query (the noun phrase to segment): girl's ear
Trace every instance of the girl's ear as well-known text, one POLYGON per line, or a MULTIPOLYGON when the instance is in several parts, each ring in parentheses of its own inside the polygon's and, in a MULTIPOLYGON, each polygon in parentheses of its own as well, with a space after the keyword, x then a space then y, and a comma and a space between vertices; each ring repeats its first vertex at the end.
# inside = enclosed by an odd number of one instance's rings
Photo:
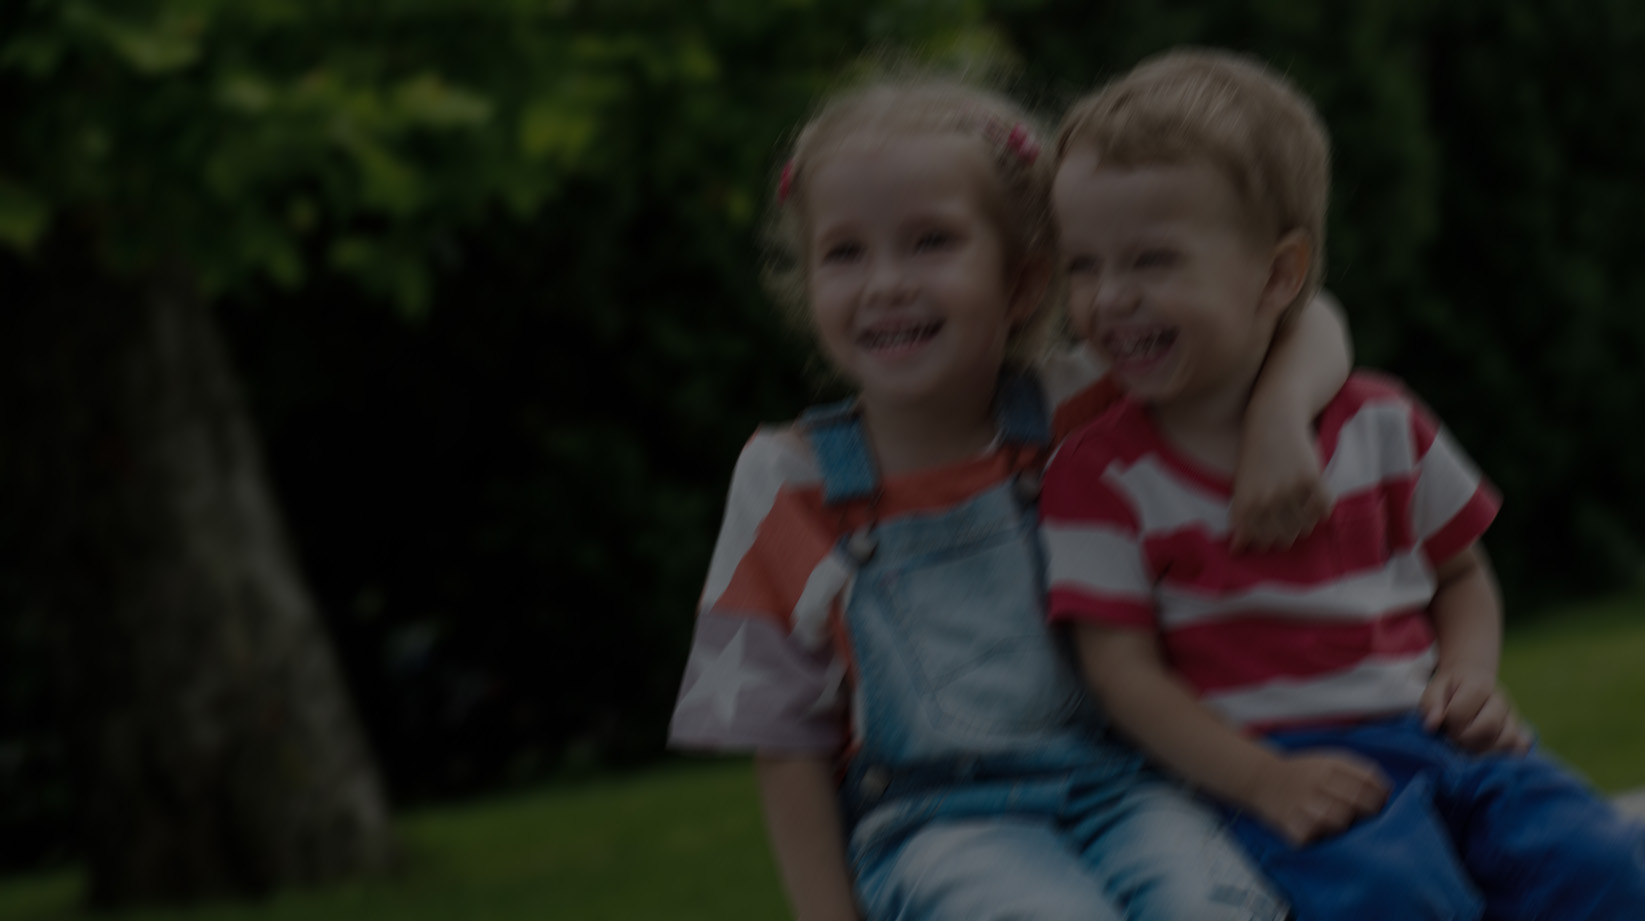
POLYGON ((1052 279, 1053 269, 1051 262, 1043 258, 1028 258, 1017 271, 1008 294, 1007 317, 1013 330, 1028 323, 1042 305, 1052 279))
POLYGON ((1262 294, 1260 311, 1263 315, 1275 318, 1282 316, 1287 307, 1294 302, 1306 281, 1313 259, 1313 249, 1311 239, 1307 233, 1299 229, 1288 232, 1274 246, 1270 263, 1269 275, 1262 294))

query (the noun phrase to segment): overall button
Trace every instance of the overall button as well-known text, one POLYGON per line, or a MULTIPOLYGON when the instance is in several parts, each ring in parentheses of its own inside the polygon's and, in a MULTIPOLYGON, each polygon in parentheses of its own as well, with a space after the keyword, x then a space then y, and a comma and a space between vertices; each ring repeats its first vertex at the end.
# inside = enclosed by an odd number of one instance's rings
POLYGON ((1032 504, 1038 500, 1042 487, 1042 475, 1035 471, 1026 471, 1017 475, 1014 484, 1014 493, 1018 501, 1025 505, 1032 504))
POLYGON ((865 769, 860 782, 860 789, 863 795, 870 799, 877 799, 885 793, 890 783, 890 775, 889 770, 883 767, 875 766, 865 769))
POLYGON ((865 527, 856 531, 848 538, 847 547, 849 553, 859 565, 867 563, 873 556, 877 548, 877 539, 870 528, 865 527))

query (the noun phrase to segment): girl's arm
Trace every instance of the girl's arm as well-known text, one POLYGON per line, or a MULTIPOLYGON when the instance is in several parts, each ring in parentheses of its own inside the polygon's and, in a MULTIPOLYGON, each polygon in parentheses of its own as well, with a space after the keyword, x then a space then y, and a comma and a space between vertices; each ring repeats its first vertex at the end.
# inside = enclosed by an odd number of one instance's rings
POLYGON ((1495 579, 1477 542, 1438 568, 1436 574, 1437 588, 1429 609, 1436 630, 1439 660, 1421 701, 1425 724, 1431 730, 1442 727, 1460 745, 1474 751, 1526 751, 1531 740, 1516 718, 1511 704, 1497 683, 1502 633, 1501 605, 1495 579))
POLYGON ((1154 636, 1150 632, 1078 623, 1074 628, 1075 642, 1084 672, 1116 725, 1164 765, 1215 797, 1252 814, 1297 845, 1340 832, 1359 817, 1379 812, 1388 793, 1386 782, 1373 764, 1345 754, 1306 753, 1282 754, 1241 733, 1203 705, 1165 663, 1154 636))
POLYGON ((845 855, 846 850, 837 801, 832 759, 823 756, 762 754, 755 756, 756 774, 771 844, 786 891, 798 921, 859 921, 845 855))
POLYGON ((1231 508, 1234 548, 1286 547, 1309 532, 1329 511, 1331 499, 1323 487, 1312 422, 1345 383, 1351 366, 1351 344, 1339 304, 1323 290, 1294 319, 1281 328, 1254 389, 1248 407, 1231 508))

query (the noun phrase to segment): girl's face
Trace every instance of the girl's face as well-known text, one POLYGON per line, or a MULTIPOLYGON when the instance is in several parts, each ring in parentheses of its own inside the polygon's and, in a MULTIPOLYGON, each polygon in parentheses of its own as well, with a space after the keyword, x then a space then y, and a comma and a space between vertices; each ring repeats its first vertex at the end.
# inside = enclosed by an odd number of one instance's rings
POLYGON ((993 392, 1013 326, 1025 321, 1035 305, 1008 265, 1005 245, 989 202, 991 174, 978 141, 958 136, 916 135, 849 138, 808 165, 803 179, 809 229, 806 248, 808 296, 813 324, 832 365, 856 384, 865 402, 887 408, 935 408, 993 392))

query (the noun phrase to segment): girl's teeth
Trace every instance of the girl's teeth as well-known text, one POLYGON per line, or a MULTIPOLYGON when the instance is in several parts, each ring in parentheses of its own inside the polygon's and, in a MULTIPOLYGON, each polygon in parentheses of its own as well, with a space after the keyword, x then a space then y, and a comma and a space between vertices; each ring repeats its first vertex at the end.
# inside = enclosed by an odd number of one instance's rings
POLYGON ((877 332, 869 334, 868 341, 871 347, 889 347, 907 345, 926 338, 935 333, 935 325, 888 332, 877 332))

